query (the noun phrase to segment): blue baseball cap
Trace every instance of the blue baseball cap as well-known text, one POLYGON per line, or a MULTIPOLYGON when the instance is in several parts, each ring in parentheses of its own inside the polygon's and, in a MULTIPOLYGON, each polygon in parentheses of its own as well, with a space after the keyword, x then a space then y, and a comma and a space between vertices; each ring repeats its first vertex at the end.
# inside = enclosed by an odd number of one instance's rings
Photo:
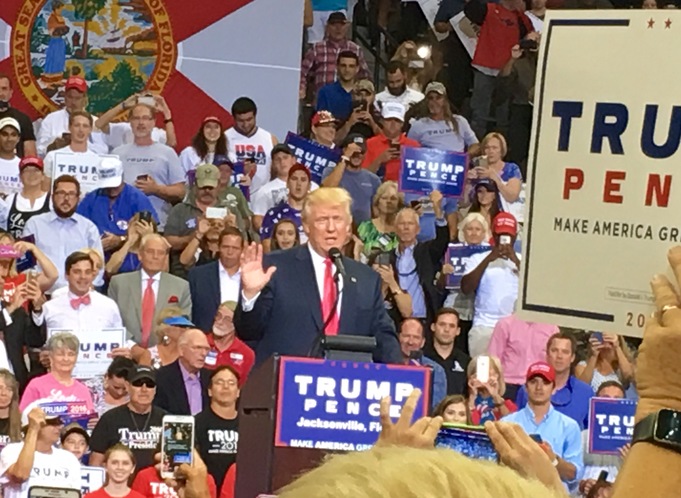
POLYGON ((179 327, 196 328, 195 324, 189 320, 187 316, 177 316, 173 317, 168 317, 161 322, 166 325, 179 327))

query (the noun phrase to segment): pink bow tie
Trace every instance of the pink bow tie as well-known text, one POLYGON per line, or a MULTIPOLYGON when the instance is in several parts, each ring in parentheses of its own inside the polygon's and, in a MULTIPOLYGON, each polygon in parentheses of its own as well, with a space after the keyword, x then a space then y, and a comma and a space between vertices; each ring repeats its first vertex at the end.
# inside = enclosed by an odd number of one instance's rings
POLYGON ((84 296, 70 300, 71 305, 74 310, 78 310, 81 304, 88 305, 91 303, 91 299, 89 295, 89 294, 84 296))

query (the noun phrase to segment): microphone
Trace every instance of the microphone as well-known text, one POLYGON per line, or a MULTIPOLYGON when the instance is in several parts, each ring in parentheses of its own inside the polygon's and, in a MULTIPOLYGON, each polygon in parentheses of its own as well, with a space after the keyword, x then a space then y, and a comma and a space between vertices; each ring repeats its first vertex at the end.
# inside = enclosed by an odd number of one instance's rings
POLYGON ((334 247, 328 251, 328 255, 336 267, 339 274, 343 277, 346 282, 347 280, 347 276, 344 265, 341 252, 338 248, 334 247))

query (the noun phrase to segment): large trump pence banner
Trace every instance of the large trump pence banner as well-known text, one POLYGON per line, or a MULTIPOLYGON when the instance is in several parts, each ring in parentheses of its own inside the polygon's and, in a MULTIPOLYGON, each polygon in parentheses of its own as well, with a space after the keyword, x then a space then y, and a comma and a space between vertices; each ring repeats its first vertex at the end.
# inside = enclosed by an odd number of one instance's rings
POLYGON ((523 318, 594 330, 610 330, 633 336, 641 336, 646 317, 652 312, 651 275, 666 268, 666 250, 681 242, 681 150, 681 101, 677 56, 681 40, 681 12, 659 11, 549 11, 542 39, 536 85, 533 139, 530 151, 529 213, 526 220, 519 310, 523 318))
POLYGON ((235 99, 243 95, 251 96, 260 107, 259 124, 280 136, 296 125, 303 10, 303 0, 205 0, 199 3, 186 0, 0 0, 0 72, 10 75, 16 84, 12 104, 36 118, 56 109, 63 104, 65 77, 76 74, 85 78, 89 88, 89 112, 101 114, 134 93, 147 90, 164 95, 174 113, 180 144, 187 143, 206 115, 218 115, 226 124, 231 122, 227 111, 235 99))

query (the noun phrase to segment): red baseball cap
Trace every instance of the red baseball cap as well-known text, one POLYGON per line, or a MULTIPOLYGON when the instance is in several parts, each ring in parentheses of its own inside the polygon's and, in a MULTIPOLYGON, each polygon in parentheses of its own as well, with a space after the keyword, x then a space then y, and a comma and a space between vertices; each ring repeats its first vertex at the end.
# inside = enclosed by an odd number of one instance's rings
POLYGON ((289 179, 292 175, 292 174, 298 171, 303 171, 307 176, 310 181, 311 181, 311 174, 308 168, 302 164, 300 163, 295 163, 289 170, 288 177, 289 179))
POLYGON ((555 371, 552 366, 545 362, 536 362, 531 365, 528 369, 526 376, 526 381, 530 380, 534 377, 539 376, 543 378, 548 382, 555 383, 555 371))
POLYGON ((493 225, 493 233, 498 234, 506 234, 516 236, 518 228, 516 218, 511 214, 507 212, 501 212, 494 218, 493 225))
POLYGON ((22 158, 19 164, 19 169, 20 171, 29 166, 33 166, 39 168, 41 171, 44 170, 44 165, 43 160, 38 157, 32 156, 26 156, 22 158))
POLYGON ((65 90, 67 91, 70 89, 75 89, 83 93, 87 92, 88 88, 87 83, 82 77, 78 76, 71 76, 66 80, 65 90))
POLYGON ((222 124, 219 118, 215 116, 208 116, 204 118, 203 123, 204 125, 209 122, 213 122, 218 123, 221 127, 222 125, 222 124))
POLYGON ((312 118, 311 122, 312 126, 316 126, 321 125, 332 123, 336 124, 336 119, 330 111, 322 110, 315 113, 312 118))

